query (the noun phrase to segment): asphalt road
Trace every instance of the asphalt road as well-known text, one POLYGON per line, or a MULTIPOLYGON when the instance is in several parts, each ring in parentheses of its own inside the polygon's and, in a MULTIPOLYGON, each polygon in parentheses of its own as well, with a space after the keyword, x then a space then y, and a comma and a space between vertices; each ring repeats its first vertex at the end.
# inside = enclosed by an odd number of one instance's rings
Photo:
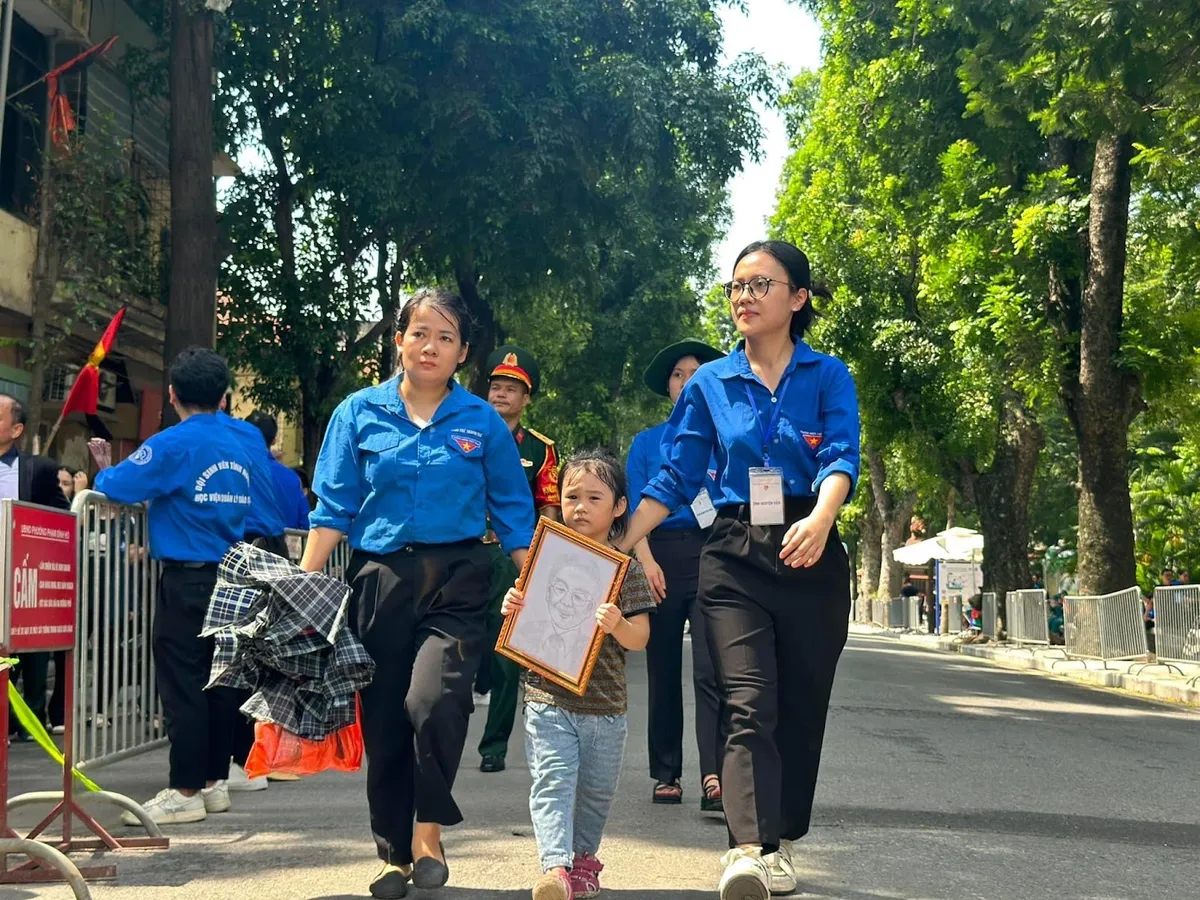
MULTIPOLYGON (((1034 675, 1019 674, 961 657, 909 649, 887 639, 855 637, 842 657, 813 829, 797 853, 804 896, 848 900, 999 900, 1037 898, 1060 900, 1170 900, 1200 896, 1200 715, 1034 675)), ((119 882, 94 887, 94 897, 116 900, 203 897, 213 900, 344 900, 363 896, 375 869, 361 776, 331 775, 235 798, 235 809, 199 825, 175 827, 171 851, 119 854, 119 882)), ((607 864, 605 894, 615 900, 697 900, 714 897, 725 836, 722 823, 699 813, 694 747, 690 753, 683 807, 652 806, 645 766, 645 709, 640 701, 634 707, 621 789, 601 855, 607 864)), ((482 721, 478 713, 457 790, 468 822, 447 835, 452 881, 439 900, 513 900, 527 896, 537 861, 527 811, 528 780, 516 734, 507 773, 480 775, 473 749, 482 721)), ((102 786, 144 799, 160 786, 166 756, 157 752, 95 773, 102 786)), ((55 780, 30 747, 19 746, 15 790, 46 789, 55 780)), ((1 886, 3 900, 71 897, 67 888, 1 886)), ((632 694, 645 697, 641 661, 631 664, 632 694)))

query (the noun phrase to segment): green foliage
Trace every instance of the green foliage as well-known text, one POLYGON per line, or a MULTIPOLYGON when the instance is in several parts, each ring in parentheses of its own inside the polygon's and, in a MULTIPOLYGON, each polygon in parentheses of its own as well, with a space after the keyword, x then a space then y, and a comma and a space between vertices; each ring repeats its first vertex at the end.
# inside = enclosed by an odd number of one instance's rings
MULTIPOLYGON (((848 361, 860 390, 865 440, 887 451, 889 488, 919 490, 925 515, 944 504, 946 480, 963 483, 963 473, 987 473, 1004 434, 1004 411, 1019 407, 1034 418, 1045 437, 1030 502, 1031 536, 1038 545, 1075 546, 1078 450, 1060 398, 1079 370, 1080 309, 1053 302, 1052 279, 1077 281, 1085 274, 1091 141, 1113 131, 1138 135, 1123 321, 1113 343, 1120 366, 1135 372, 1146 403, 1174 403, 1178 420, 1195 421, 1195 401, 1180 386, 1195 384, 1200 243, 1200 148, 1196 99, 1200 96, 1200 8, 1188 1, 1039 0, 1035 2, 814 2, 826 32, 822 68, 798 78, 784 99, 793 147, 773 227, 810 253, 816 273, 836 290, 812 339, 848 361), (915 465, 904 465, 904 449, 916 446, 915 465)), ((1137 479, 1148 479, 1165 456, 1138 459, 1137 479)), ((1144 544, 1139 524, 1139 547, 1159 566, 1166 542, 1144 544)), ((1188 457, 1172 443, 1171 466, 1186 466, 1188 457)), ((1172 489, 1192 489, 1173 468, 1172 489)))
POLYGON ((235 249, 224 269, 229 314, 221 344, 239 365, 259 373, 250 393, 266 406, 304 415, 306 431, 318 430, 329 409, 377 360, 388 329, 368 325, 389 316, 407 289, 432 281, 459 288, 481 322, 475 363, 503 338, 519 342, 540 357, 546 386, 530 415, 536 426, 570 447, 598 444, 619 448, 663 411, 640 386, 641 371, 660 346, 700 328, 701 298, 692 286, 711 279, 709 249, 725 217, 725 186, 759 132, 748 100, 771 86, 762 62, 751 57, 726 70, 719 66, 720 25, 708 6, 673 0, 642 4, 540 0, 481 6, 240 0, 231 10, 222 63, 222 111, 242 158, 260 158, 227 197, 222 216, 235 249))

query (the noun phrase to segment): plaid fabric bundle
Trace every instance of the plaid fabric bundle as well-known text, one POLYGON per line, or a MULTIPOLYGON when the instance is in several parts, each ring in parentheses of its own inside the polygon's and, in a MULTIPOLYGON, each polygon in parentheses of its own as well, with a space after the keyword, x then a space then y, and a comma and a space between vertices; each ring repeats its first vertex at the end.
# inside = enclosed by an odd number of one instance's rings
POLYGON ((288 561, 243 542, 231 547, 222 561, 201 636, 214 636, 216 644, 209 685, 254 691, 241 711, 258 721, 272 722, 303 738, 317 741, 355 721, 355 693, 372 681, 375 665, 353 632, 345 624, 350 590, 347 585, 322 573, 305 573, 288 561))

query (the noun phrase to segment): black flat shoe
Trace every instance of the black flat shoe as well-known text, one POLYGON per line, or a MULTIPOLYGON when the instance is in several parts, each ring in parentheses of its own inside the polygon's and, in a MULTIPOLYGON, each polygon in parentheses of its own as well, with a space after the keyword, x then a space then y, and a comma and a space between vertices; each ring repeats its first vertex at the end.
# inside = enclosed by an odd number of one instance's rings
POLYGON ((378 900, 401 900, 407 896, 410 876, 403 873, 398 867, 391 865, 385 865, 370 885, 370 895, 378 900))
MULTIPOLYGON (((423 857, 415 862, 412 875, 412 886, 423 889, 431 889, 443 887, 448 882, 449 874, 448 864, 433 857, 423 857)), ((439 842, 439 850, 445 858, 444 846, 439 842)))
POLYGON ((496 773, 504 771, 506 767, 506 763, 504 757, 494 756, 483 756, 479 770, 484 773, 496 773))

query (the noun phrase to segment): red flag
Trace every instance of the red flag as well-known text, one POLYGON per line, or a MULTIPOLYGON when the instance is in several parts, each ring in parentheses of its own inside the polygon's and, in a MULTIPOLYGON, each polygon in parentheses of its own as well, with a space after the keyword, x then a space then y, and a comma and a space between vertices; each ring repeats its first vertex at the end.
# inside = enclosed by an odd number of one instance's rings
POLYGON ((99 366, 112 349, 118 331, 127 310, 123 306, 114 316, 89 358, 85 366, 81 370, 65 401, 61 415, 65 418, 69 414, 76 411, 95 416, 97 411, 100 383, 99 366))

